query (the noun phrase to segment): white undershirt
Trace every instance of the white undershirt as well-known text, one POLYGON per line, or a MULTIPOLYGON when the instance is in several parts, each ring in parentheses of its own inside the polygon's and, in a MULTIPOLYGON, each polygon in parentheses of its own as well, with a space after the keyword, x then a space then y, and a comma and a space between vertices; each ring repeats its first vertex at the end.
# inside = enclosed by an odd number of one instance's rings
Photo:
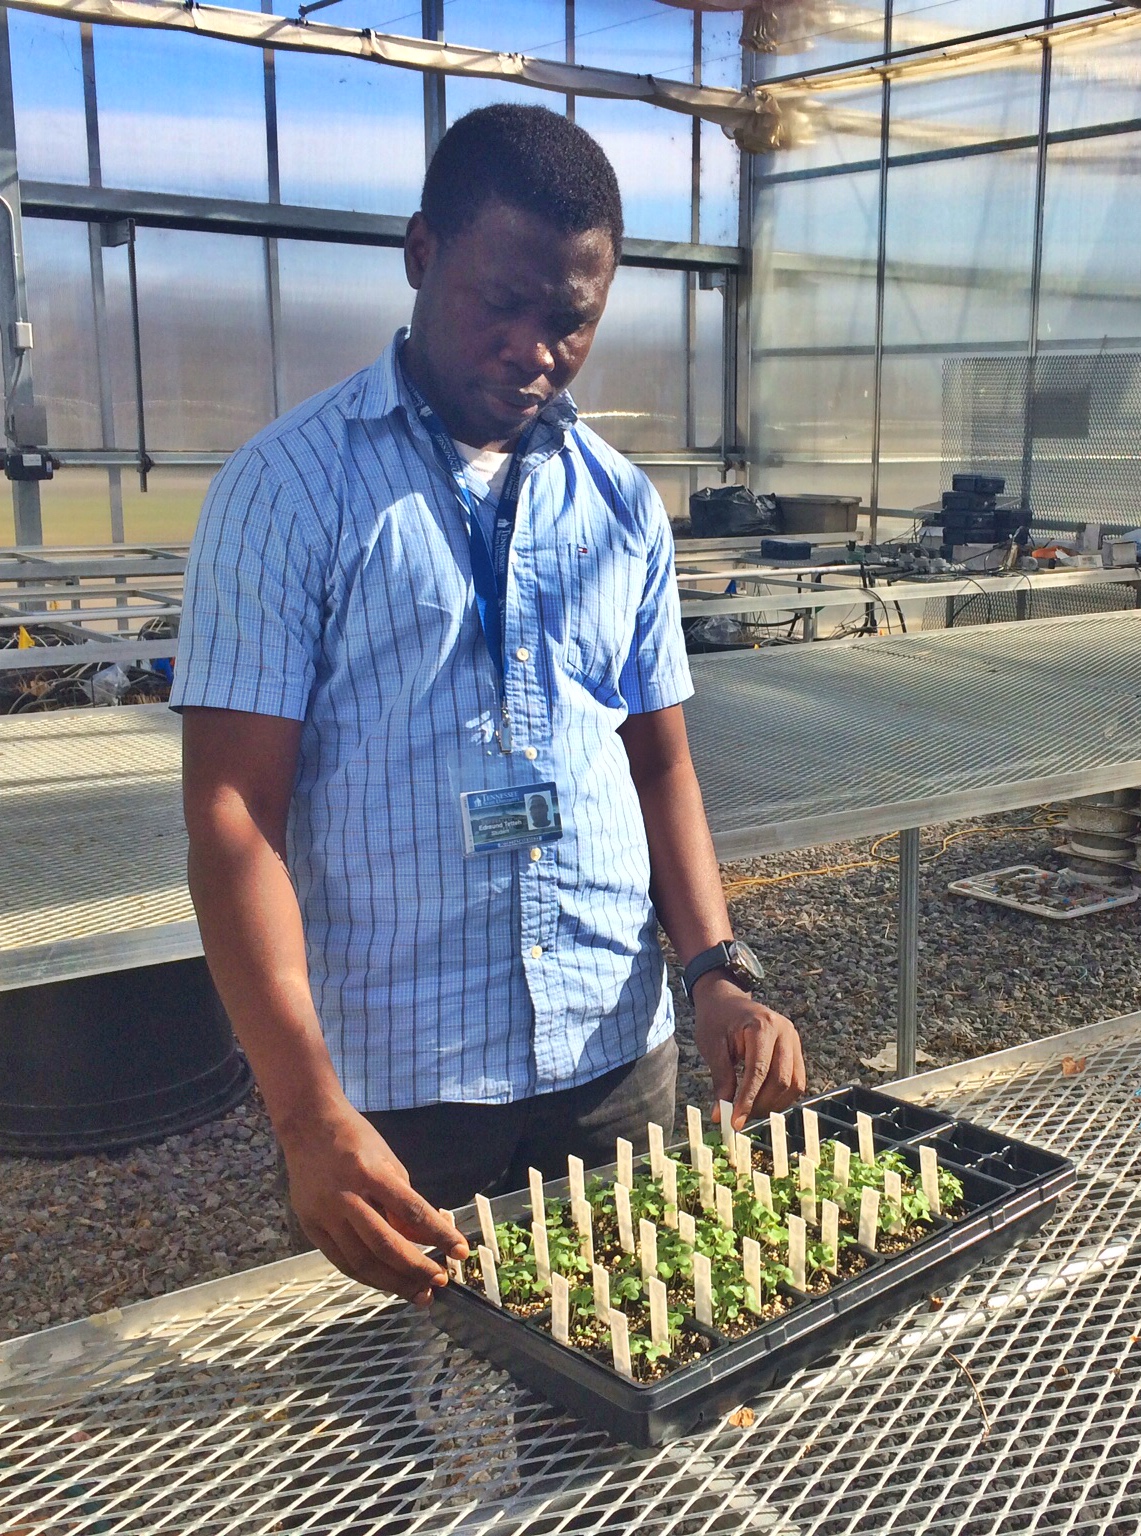
POLYGON ((455 440, 456 447, 468 469, 486 485, 490 494, 497 500, 503 488, 512 454, 485 448, 480 448, 455 440))

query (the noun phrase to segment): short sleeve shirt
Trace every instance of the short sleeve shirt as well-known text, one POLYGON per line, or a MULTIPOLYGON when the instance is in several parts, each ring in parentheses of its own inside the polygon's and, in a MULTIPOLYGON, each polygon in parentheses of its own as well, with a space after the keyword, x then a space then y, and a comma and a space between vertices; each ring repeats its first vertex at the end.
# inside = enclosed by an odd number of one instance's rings
POLYGON ((641 811, 617 729, 630 714, 676 705, 692 693, 682 634, 668 518, 648 479, 580 422, 566 394, 548 406, 528 437, 504 603, 505 687, 518 752, 527 752, 538 778, 556 780, 567 827, 561 840, 540 848, 464 857, 454 765, 458 751, 486 736, 498 715, 499 685, 475 607, 467 516, 449 474, 411 404, 397 361, 402 332, 375 364, 282 417, 229 459, 209 490, 191 555, 172 704, 259 713, 303 721, 287 854, 302 913, 312 990, 330 1053, 351 1102, 361 1110, 399 1109, 437 1102, 501 1103, 580 1085, 644 1054, 671 1034, 672 1011, 649 893, 649 856, 641 811))

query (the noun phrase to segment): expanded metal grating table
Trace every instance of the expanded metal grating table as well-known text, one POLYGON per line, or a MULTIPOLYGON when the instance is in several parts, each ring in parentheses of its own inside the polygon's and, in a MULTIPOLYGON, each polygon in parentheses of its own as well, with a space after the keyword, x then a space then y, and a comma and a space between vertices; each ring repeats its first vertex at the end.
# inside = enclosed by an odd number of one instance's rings
POLYGON ((279 1531, 375 1536, 407 1531, 505 1536, 636 1530, 661 1536, 706 1532, 787 1536, 1008 1536, 1134 1536, 1141 1527, 1141 1096, 1141 1014, 914 1078, 895 1089, 1074 1158, 1079 1180, 1043 1231, 942 1294, 751 1404, 753 1415, 650 1452, 634 1452, 585 1429, 438 1335, 423 1314, 346 1280, 312 1255, 0 1345, 0 1530, 27 1536, 252 1536, 279 1531), (1080 1076, 1062 1075, 1065 1054, 1088 1060, 1080 1076))

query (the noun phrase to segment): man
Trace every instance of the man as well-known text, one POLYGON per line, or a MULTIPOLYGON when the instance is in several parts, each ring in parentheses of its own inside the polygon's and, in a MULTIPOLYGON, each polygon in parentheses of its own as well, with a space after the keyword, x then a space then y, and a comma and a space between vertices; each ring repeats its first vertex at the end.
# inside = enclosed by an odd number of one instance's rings
POLYGON ((679 707, 690 692, 664 508, 644 477, 578 421, 567 389, 586 358, 616 269, 623 229, 617 181, 599 146, 572 123, 543 109, 501 105, 474 112, 453 125, 434 156, 406 241, 406 273, 417 295, 411 325, 373 365, 275 422, 232 458, 211 487, 194 545, 173 705, 184 709, 185 799, 192 889, 211 971, 257 1077, 287 1162, 292 1204, 306 1233, 345 1274, 425 1303, 444 1274, 417 1243, 464 1254, 463 1238, 435 1208, 524 1183, 529 1162, 553 1174, 569 1152, 602 1161, 620 1133, 642 1141, 647 1119, 672 1124, 677 1055, 656 925, 660 920, 689 971, 699 1047, 739 1127, 750 1108, 783 1107, 804 1090, 800 1045, 789 1021, 751 1000, 748 955, 725 950, 731 932, 679 707))

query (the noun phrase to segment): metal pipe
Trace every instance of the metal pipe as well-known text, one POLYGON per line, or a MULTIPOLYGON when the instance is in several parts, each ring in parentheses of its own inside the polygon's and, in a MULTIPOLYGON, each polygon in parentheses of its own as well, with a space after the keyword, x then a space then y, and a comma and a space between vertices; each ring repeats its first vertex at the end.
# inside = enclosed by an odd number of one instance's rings
POLYGON ((136 255, 135 227, 132 219, 128 224, 127 252, 136 399, 136 416, 139 485, 142 492, 146 492, 149 463, 146 452, 145 403, 143 388, 143 374, 136 255))
POLYGON ((896 1071, 899 1076, 910 1076, 915 1072, 917 1041, 918 917, 920 828, 906 828, 899 833, 899 913, 897 1023, 897 1050, 896 1071))
MULTIPOLYGON (((875 544, 878 528, 880 450, 882 427, 883 336, 886 276, 886 245, 887 189, 890 143, 891 80, 885 76, 882 83, 877 221, 877 253, 876 257, 873 386, 872 394, 873 408, 869 502, 869 542, 875 544)), ((885 57, 891 57, 892 0, 885 0, 885 57)))
MULTIPOLYGON (((1052 60, 1051 48, 1048 40, 1043 41, 1037 146, 1033 246, 1032 250, 1030 308, 1028 331, 1020 496, 1020 506, 1030 513, 1033 466, 1033 416, 1036 385, 1044 229, 1044 210, 1052 60)), ((1052 25, 1053 0, 1047 0, 1047 26, 1052 25)))

